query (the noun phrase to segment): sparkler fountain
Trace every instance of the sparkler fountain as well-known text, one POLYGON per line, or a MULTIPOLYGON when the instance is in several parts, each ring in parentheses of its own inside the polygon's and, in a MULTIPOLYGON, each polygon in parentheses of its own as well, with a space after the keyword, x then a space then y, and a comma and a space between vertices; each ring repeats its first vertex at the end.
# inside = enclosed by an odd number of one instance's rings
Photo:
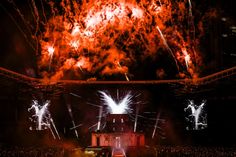
POLYGON ((50 129, 51 132, 55 140, 56 138, 54 131, 57 135, 58 139, 60 139, 60 137, 55 125, 55 124, 48 109, 48 107, 50 103, 50 101, 46 101, 43 106, 39 105, 39 104, 37 100, 33 100, 32 105, 29 109, 28 107, 28 112, 31 112, 33 110, 34 113, 30 119, 32 121, 36 123, 36 130, 41 130, 50 129), (54 128, 54 130, 53 132, 52 128, 54 128))
POLYGON ((75 134, 78 139, 78 133, 76 129, 77 128, 75 124, 75 122, 73 116, 72 109, 71 108, 71 104, 67 103, 67 107, 70 117, 71 118, 73 127, 70 129, 74 129, 75 134))
POLYGON ((132 96, 129 92, 123 99, 121 99, 118 103, 113 100, 111 96, 107 95, 105 92, 101 91, 98 92, 102 95, 102 99, 104 102, 108 107, 109 113, 114 114, 124 114, 128 113, 130 109, 129 106, 131 104, 131 100, 132 96))
POLYGON ((192 129, 197 130, 202 129, 206 127, 207 126, 206 119, 206 114, 203 114, 203 109, 206 103, 206 100, 203 100, 201 104, 202 105, 196 106, 198 105, 195 105, 193 100, 189 100, 189 103, 187 107, 183 109, 186 113, 188 109, 189 110, 191 111, 189 116, 188 116, 187 120, 193 123, 194 123, 194 128, 192 129), (193 120, 191 119, 188 118, 193 118, 193 120), (198 127, 201 126, 201 128, 198 127))
POLYGON ((133 101, 134 96, 135 97, 137 98, 140 94, 136 96, 132 95, 131 92, 126 93, 122 98, 119 94, 119 93, 118 89, 116 94, 117 98, 114 98, 110 95, 103 91, 98 91, 101 97, 100 98, 106 106, 107 108, 107 117, 105 118, 106 122, 105 121, 106 124, 102 131, 101 129, 100 131, 101 119, 101 115, 103 108, 102 106, 92 105, 99 107, 99 120, 97 126, 97 131, 92 133, 92 143, 91 145, 95 147, 99 146, 100 147, 106 147, 108 146, 112 148, 112 153, 114 156, 119 154, 123 156, 125 156, 125 149, 128 147, 140 146, 144 146, 145 142, 145 138, 143 133, 141 133, 136 130, 139 110, 139 104, 141 104, 141 102, 137 102, 136 115, 136 119, 134 124, 134 128, 133 129, 133 124, 131 125, 132 121, 131 120, 132 108, 131 110, 130 105, 133 101))
POLYGON ((134 132, 136 132, 137 128, 138 117, 139 109, 139 105, 137 105, 136 110, 135 119, 134 128, 134 132))
POLYGON ((46 101, 46 103, 42 106, 39 105, 37 100, 33 100, 32 106, 29 108, 28 109, 29 113, 32 110, 34 110, 34 114, 35 113, 32 117, 36 119, 32 121, 36 121, 37 124, 36 129, 37 130, 41 130, 46 129, 50 127, 50 123, 49 121, 50 117, 49 112, 47 108, 50 102, 51 101, 46 101))

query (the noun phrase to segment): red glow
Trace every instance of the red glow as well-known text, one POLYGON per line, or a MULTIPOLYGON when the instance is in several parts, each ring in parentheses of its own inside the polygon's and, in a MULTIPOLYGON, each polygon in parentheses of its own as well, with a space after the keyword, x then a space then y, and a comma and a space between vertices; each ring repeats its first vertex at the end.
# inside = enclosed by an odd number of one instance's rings
MULTIPOLYGON (((65 70, 76 70, 76 66, 82 69, 86 69, 90 74, 109 75, 116 73, 125 74, 129 73, 129 68, 136 62, 137 52, 138 51, 142 58, 150 56, 155 57, 160 49, 167 49, 167 45, 173 52, 172 57, 177 61, 176 65, 180 64, 187 67, 187 72, 180 69, 180 73, 188 73, 192 76, 197 72, 195 67, 192 62, 193 51, 188 47, 192 47, 184 35, 187 30, 182 29, 183 22, 188 16, 188 8, 185 7, 187 2, 172 4, 170 0, 156 1, 148 1, 142 0, 138 3, 135 1, 119 1, 113 0, 103 1, 99 0, 86 2, 80 5, 75 2, 71 2, 68 0, 64 0, 59 4, 64 12, 56 15, 49 19, 45 27, 45 31, 40 42, 42 50, 42 54, 39 61, 40 69, 46 69, 47 66, 51 66, 53 70, 49 71, 43 70, 42 75, 56 79, 62 78, 65 70), (140 50, 135 50, 134 45, 139 45, 140 50), (52 56, 52 64, 48 65, 50 58, 52 56), (174 13, 177 19, 173 19, 174 13), (173 9, 178 6, 180 9, 173 9), (72 5, 66 5, 72 3, 72 5), (183 60, 181 56, 185 58, 183 60)), ((178 75, 185 77, 187 75, 178 75)))

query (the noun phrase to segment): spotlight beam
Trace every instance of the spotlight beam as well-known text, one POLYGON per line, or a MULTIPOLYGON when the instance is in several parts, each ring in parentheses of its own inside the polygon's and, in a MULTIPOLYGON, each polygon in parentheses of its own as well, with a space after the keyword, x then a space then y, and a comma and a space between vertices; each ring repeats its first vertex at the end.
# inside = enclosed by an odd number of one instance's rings
MULTIPOLYGON (((71 118, 73 127, 75 127, 75 124, 72 111, 71 106, 71 104, 67 103, 67 107, 70 117, 71 118)), ((78 133, 76 129, 74 131, 77 138, 78 138, 78 133)))
POLYGON ((139 105, 137 105, 136 110, 135 120, 134 127, 134 132, 136 132, 137 125, 138 117, 139 109, 139 105))
POLYGON ((154 129, 152 135, 152 140, 154 137, 156 132, 157 126, 158 128, 158 123, 160 116, 160 111, 157 115, 156 120, 154 127, 154 129))
POLYGON ((76 129, 77 128, 83 125, 84 124, 80 124, 78 125, 77 125, 73 127, 70 128, 70 130, 76 129))

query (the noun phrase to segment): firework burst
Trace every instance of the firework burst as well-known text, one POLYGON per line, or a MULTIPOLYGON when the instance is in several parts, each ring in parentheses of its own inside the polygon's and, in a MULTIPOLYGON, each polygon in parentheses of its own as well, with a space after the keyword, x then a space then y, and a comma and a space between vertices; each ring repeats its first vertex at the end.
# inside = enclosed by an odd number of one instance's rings
MULTIPOLYGON (((132 74, 130 70, 138 64, 143 62, 146 58, 157 58, 159 53, 163 51, 176 68, 176 73, 179 73, 178 77, 194 77, 198 75, 198 68, 200 56, 195 45, 195 31, 192 8, 192 4, 190 0, 154 0, 148 1, 144 0, 136 1, 124 1, 112 0, 104 1, 100 0, 90 1, 78 1, 62 0, 58 2, 44 1, 40 10, 36 7, 39 5, 32 0, 30 3, 34 17, 36 26, 31 33, 38 44, 36 50, 40 52, 38 56, 38 67, 42 77, 49 78, 54 81, 64 78, 65 73, 70 72, 78 79, 101 78, 112 75, 122 75, 125 80, 129 81, 132 74)), ((27 27, 27 31, 31 29, 27 24, 28 23, 18 8, 14 1, 9 1, 16 9, 27 27)))

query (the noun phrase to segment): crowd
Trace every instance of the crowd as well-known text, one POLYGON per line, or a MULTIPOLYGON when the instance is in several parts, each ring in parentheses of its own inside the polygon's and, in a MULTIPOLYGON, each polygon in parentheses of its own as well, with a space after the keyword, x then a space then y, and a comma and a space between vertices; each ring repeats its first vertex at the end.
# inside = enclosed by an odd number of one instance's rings
POLYGON ((154 148, 156 156, 161 157, 236 157, 236 149, 232 147, 211 147, 193 146, 177 146, 173 147, 167 146, 159 146, 154 148))
POLYGON ((0 146, 0 157, 66 157, 66 154, 68 154, 63 148, 49 147, 22 147, 14 146, 9 147, 5 146, 0 146))
MULTIPOLYGON (((236 157, 236 149, 231 147, 208 147, 178 146, 157 146, 155 147, 150 147, 147 149, 136 149, 138 153, 133 153, 136 151, 131 150, 126 152, 126 156, 129 157, 162 157, 236 157)), ((85 157, 85 155, 80 151, 71 150, 65 149, 61 147, 27 147, 11 146, 9 147, 0 145, 0 157, 76 157, 85 157)), ((100 155, 98 156, 102 156, 104 155, 100 155)))

